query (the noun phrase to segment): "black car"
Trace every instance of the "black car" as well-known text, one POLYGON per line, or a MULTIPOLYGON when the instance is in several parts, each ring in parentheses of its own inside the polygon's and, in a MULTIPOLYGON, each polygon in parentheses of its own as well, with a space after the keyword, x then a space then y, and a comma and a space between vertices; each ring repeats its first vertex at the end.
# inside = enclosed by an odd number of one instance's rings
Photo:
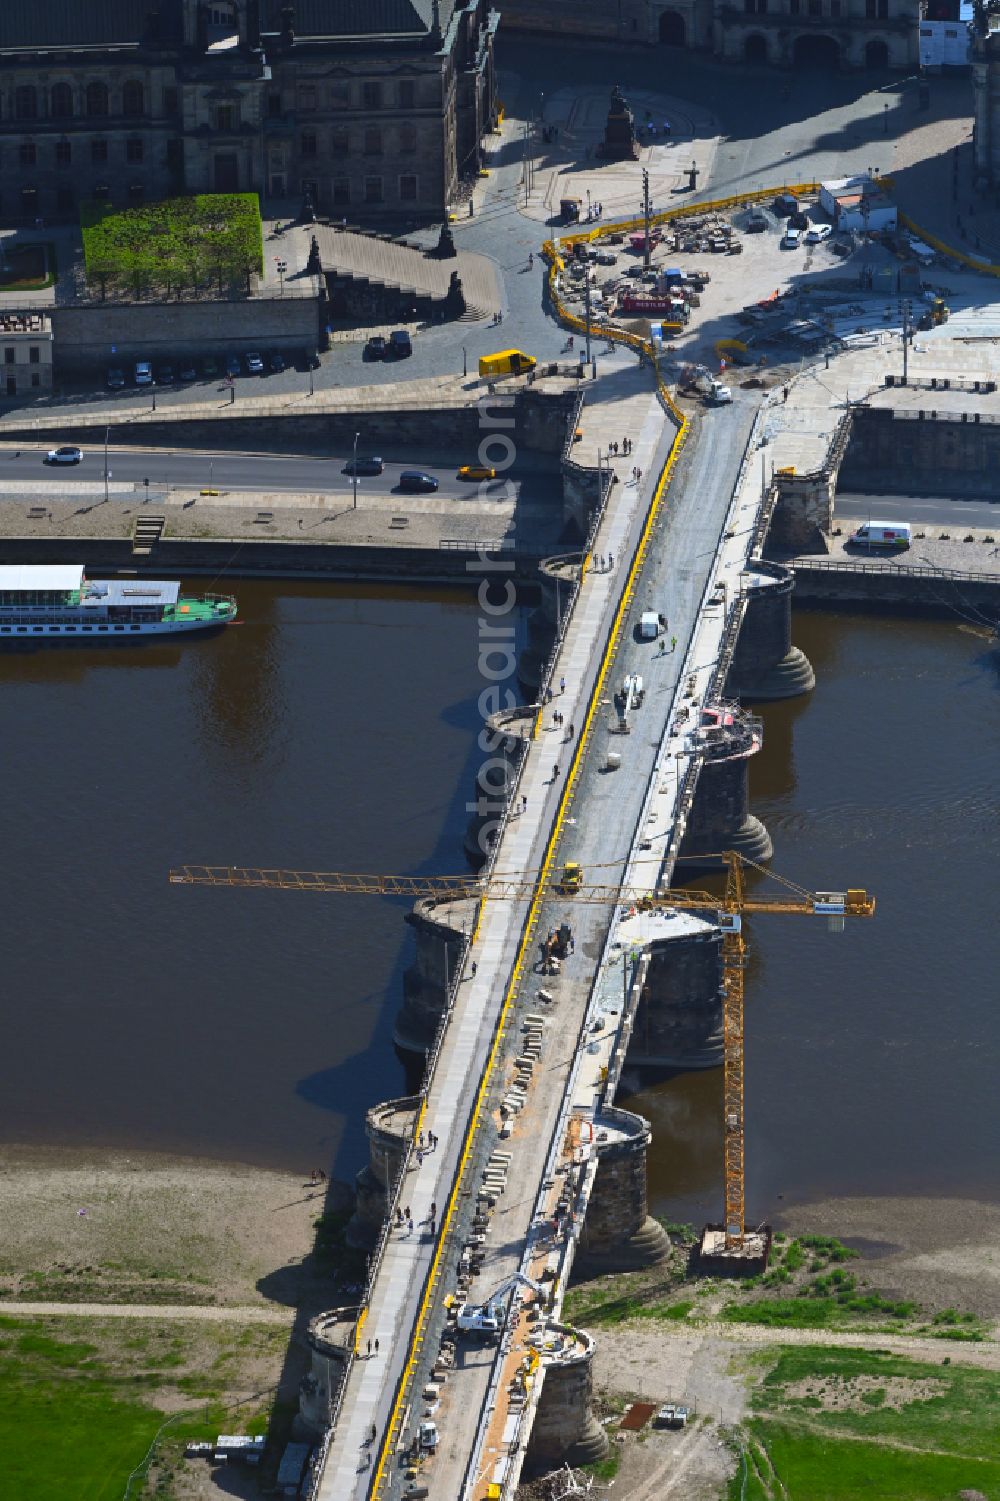
POLYGON ((412 345, 409 333, 405 330, 396 330, 391 333, 389 342, 390 350, 394 357, 399 358, 409 357, 412 353, 412 345))
POLYGON ((218 377, 219 373, 219 365, 216 358, 210 356, 202 359, 202 370, 203 376, 207 379, 213 379, 218 377))
POLYGON ((368 476, 381 475, 384 469, 384 463, 381 457, 359 457, 355 460, 349 458, 342 472, 349 475, 368 476))
POLYGON ((286 368, 286 362, 284 356, 279 352, 272 352, 269 357, 269 368, 274 373, 282 373, 286 368))
POLYGON ((186 360, 181 362, 178 374, 178 379, 183 382, 188 382, 197 380, 198 376, 197 369, 193 360, 186 360))
POLYGON ((175 378, 175 372, 173 366, 168 363, 158 366, 156 373, 156 384, 165 385, 173 383, 175 378))
POLYGON ((371 360, 383 360, 388 350, 388 344, 386 339, 379 335, 372 335, 365 345, 364 358, 371 360))
POLYGON ((802 231, 807 230, 810 226, 810 221, 807 215, 797 210, 789 215, 787 222, 789 228, 794 228, 802 231))
POLYGON ((409 493, 421 493, 438 491, 439 481, 433 476, 421 471, 408 471, 401 472, 399 479, 399 490, 409 493))
POLYGON ((756 211, 750 214, 745 227, 747 233, 760 233, 766 231, 768 222, 764 214, 758 211, 756 211))

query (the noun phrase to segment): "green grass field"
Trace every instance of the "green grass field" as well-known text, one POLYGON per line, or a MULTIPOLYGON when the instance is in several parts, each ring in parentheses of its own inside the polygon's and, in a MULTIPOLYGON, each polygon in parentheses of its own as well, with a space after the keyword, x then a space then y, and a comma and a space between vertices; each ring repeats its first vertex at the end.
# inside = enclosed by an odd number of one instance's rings
MULTIPOLYGON (((0 1319, 0 1454, 2 1458, 1 1496, 36 1501, 120 1501, 130 1472, 139 1465, 168 1415, 156 1406, 156 1393, 167 1388, 188 1395, 191 1411, 178 1413, 169 1430, 173 1450, 183 1438, 212 1438, 226 1423, 222 1404, 206 1407, 204 1398, 217 1387, 221 1365, 233 1357, 214 1330, 208 1335, 216 1344, 200 1350, 200 1359, 215 1362, 198 1381, 180 1374, 191 1354, 178 1332, 125 1326, 127 1321, 95 1321, 95 1344, 87 1338, 67 1337, 49 1321, 0 1319)), ((260 1412, 231 1419, 241 1431, 264 1431, 260 1412)))
POLYGON ((853 1501, 861 1495, 873 1501, 954 1501, 962 1490, 977 1491, 992 1501, 1000 1501, 1000 1374, 941 1363, 932 1364, 876 1352, 802 1347, 779 1354, 755 1395, 747 1451, 730 1488, 730 1501, 853 1501))

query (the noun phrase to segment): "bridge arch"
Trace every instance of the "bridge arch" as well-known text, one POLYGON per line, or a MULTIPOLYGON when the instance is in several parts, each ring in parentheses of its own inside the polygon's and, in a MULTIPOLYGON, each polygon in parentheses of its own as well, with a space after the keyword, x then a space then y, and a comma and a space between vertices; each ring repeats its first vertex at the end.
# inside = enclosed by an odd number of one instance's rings
POLYGON ((745 63, 761 65, 768 63, 768 47, 766 37, 760 33, 751 33, 745 37, 743 49, 745 63))
POLYGON ((841 49, 837 41, 830 35, 806 33, 796 37, 793 48, 793 66, 808 69, 839 70, 841 63, 841 49))
POLYGON ((659 40, 661 44, 677 47, 684 47, 686 43, 686 22, 684 16, 676 10, 666 10, 661 13, 659 19, 659 40))

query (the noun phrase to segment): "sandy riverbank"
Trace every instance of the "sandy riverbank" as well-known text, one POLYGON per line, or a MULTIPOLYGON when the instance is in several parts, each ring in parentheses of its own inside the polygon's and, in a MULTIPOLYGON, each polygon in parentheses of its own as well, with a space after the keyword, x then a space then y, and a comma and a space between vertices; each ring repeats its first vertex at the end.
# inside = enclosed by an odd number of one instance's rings
POLYGON ((320 1277, 311 1263, 315 1221, 326 1210, 343 1209, 346 1194, 338 1184, 322 1190, 309 1186, 308 1178, 246 1166, 141 1153, 119 1153, 24 1147, 0 1147, 0 1298, 100 1302, 322 1305, 330 1289, 329 1273, 320 1277))

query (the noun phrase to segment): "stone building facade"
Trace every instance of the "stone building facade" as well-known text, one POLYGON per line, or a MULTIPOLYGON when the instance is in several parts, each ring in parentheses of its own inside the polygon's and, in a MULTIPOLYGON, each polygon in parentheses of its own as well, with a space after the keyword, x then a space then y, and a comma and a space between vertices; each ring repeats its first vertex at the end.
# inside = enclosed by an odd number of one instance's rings
POLYGON ((0 224, 75 217, 79 200, 96 196, 120 204, 160 198, 173 192, 255 191, 278 206, 310 198, 317 210, 356 222, 418 222, 442 218, 458 187, 480 167, 482 140, 497 118, 493 47, 498 18, 487 0, 271 0, 2 0, 0 18, 0 224))
POLYGON ((42 314, 0 314, 0 349, 2 353, 2 393, 8 396, 36 394, 41 391, 51 390, 53 382, 53 335, 50 320, 42 314))
POLYGON ((569 34, 596 40, 658 44, 710 51, 724 60, 782 67, 828 67, 831 71, 887 68, 916 68, 919 59, 918 28, 920 0, 497 0, 505 25, 518 29, 569 34))

